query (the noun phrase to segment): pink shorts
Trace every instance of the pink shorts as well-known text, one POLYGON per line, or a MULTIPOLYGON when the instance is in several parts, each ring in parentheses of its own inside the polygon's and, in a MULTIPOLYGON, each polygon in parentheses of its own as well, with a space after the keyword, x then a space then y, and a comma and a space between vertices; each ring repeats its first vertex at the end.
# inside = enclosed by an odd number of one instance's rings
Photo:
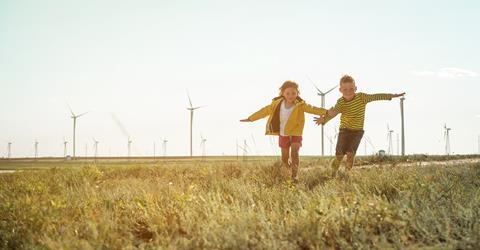
POLYGON ((291 146, 292 143, 300 143, 300 146, 302 146, 302 136, 279 136, 279 147, 283 148, 287 148, 291 146))

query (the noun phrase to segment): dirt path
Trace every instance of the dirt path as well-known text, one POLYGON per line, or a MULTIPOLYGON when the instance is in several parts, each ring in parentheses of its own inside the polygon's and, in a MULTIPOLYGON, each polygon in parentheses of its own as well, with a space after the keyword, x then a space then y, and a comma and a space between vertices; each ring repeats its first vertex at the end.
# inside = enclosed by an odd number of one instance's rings
POLYGON ((0 174, 9 173, 13 173, 17 171, 15 170, 0 170, 0 174))

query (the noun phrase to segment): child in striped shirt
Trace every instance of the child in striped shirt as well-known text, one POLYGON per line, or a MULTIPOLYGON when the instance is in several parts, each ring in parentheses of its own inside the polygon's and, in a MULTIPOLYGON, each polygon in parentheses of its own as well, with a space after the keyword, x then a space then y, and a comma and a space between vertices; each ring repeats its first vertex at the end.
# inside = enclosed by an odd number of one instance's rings
POLYGON ((366 104, 373 101, 386 100, 390 100, 393 98, 402 96, 406 93, 396 94, 374 94, 356 93, 357 88, 354 79, 348 75, 344 75, 340 80, 340 84, 339 89, 342 94, 342 97, 338 99, 336 105, 328 111, 328 113, 324 116, 314 118, 317 125, 324 124, 333 118, 339 113, 341 113, 340 130, 338 137, 336 148, 336 158, 332 161, 331 166, 335 175, 344 156, 347 155, 346 166, 346 170, 350 171, 353 166, 356 152, 365 131, 363 130, 366 104))

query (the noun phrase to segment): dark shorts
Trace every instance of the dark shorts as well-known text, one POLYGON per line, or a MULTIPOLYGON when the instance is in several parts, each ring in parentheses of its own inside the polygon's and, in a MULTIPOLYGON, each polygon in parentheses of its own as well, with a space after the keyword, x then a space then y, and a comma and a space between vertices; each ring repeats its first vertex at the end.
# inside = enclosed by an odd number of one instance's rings
POLYGON ((363 130, 362 130, 340 129, 340 131, 338 135, 338 139, 336 147, 336 155, 344 155, 348 152, 355 154, 357 150, 363 136, 364 132, 363 130))
POLYGON ((291 146, 292 143, 300 143, 300 146, 302 146, 302 136, 279 136, 279 147, 283 148, 287 148, 291 146))

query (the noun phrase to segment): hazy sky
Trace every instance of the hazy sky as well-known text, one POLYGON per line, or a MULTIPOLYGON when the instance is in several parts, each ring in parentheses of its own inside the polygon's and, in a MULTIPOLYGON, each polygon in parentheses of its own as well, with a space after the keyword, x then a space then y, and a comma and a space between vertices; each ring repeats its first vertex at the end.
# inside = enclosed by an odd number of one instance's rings
MULTIPOLYGON (((302 98, 311 104, 320 105, 320 100, 308 79, 307 75, 322 89, 332 88, 345 72, 356 78, 359 91, 370 93, 381 92, 407 92, 405 104, 407 152, 436 154, 444 152, 443 124, 451 128, 451 146, 454 153, 476 153, 480 124, 479 84, 480 74, 480 31, 480 5, 478 1, 175 1, 47 1, 0 0, 0 156, 6 156, 7 141, 13 141, 12 152, 15 157, 32 156, 34 151, 33 141, 39 139, 39 156, 63 156, 63 137, 67 138, 71 155, 72 120, 66 102, 77 112, 92 111, 77 121, 77 154, 84 155, 86 143, 91 156, 94 136, 99 142, 99 154, 126 155, 127 140, 112 119, 110 113, 114 113, 123 123, 133 140, 133 153, 140 155, 153 155, 153 140, 157 145, 157 155, 161 150, 161 138, 167 137, 167 155, 187 155, 189 151, 189 118, 186 88, 190 93, 194 105, 208 105, 194 114, 194 154, 200 154, 200 132, 207 138, 207 154, 236 154, 235 142, 246 139, 255 154, 279 154, 277 138, 272 139, 264 135, 266 120, 246 124, 237 122, 268 103, 278 92, 278 88, 287 78, 300 84, 302 98)), ((367 106, 365 130, 377 150, 387 148, 387 122, 394 131, 400 131, 399 100, 372 103, 367 106)), ((307 114, 302 155, 320 154, 320 129, 313 122, 313 116, 307 114)), ((341 95, 337 90, 327 96, 327 106, 332 106, 341 95)), ((339 122, 338 117, 324 128, 331 137, 339 122)), ((326 154, 330 154, 330 144, 326 141, 326 154)), ((364 154, 363 142, 358 152, 364 154)))

